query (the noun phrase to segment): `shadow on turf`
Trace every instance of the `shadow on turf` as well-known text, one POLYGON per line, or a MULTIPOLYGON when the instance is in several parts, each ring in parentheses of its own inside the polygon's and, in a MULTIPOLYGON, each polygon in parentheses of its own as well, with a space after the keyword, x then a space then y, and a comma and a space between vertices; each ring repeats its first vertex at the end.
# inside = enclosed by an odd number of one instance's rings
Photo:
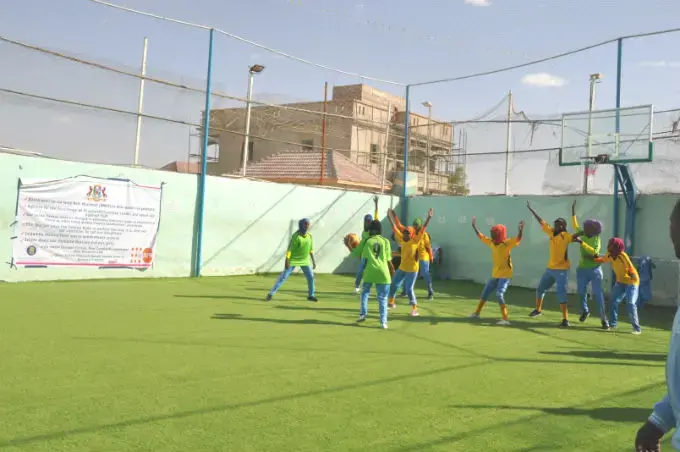
POLYGON ((562 416, 587 416, 595 420, 615 422, 634 423, 642 423, 647 419, 651 411, 649 407, 635 408, 628 407, 624 408, 614 407, 604 408, 583 408, 569 407, 555 408, 511 406, 507 405, 451 405, 450 407, 456 409, 481 409, 504 410, 531 411, 540 411, 546 414, 562 416))
POLYGON ((213 299, 236 300, 259 301, 264 301, 264 297, 261 298, 247 297, 228 295, 187 295, 175 294, 174 297, 181 298, 206 299, 213 299))
POLYGON ((562 352, 542 352, 540 353, 548 355, 569 356, 602 359, 611 359, 632 360, 645 361, 666 362, 666 355, 657 353, 622 353, 611 351, 596 351, 574 350, 576 351, 562 352))
MULTIPOLYGON (((269 318, 247 317, 237 314, 218 314, 211 315, 211 319, 228 320, 235 320, 255 322, 260 322, 284 324, 316 325, 325 325, 349 327, 356 327, 360 325, 355 322, 347 323, 333 321, 314 319, 279 319, 269 318)), ((362 327, 379 328, 378 326, 367 326, 361 325, 362 327)))

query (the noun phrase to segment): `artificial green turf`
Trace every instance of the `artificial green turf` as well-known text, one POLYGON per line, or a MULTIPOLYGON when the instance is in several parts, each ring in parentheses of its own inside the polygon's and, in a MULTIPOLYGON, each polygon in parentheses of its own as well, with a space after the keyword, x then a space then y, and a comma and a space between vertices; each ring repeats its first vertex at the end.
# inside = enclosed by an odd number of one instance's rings
POLYGON ((489 303, 480 322, 465 318, 474 308, 480 287, 469 283, 437 282, 437 300, 421 302, 421 318, 409 318, 406 303, 390 314, 389 331, 379 329, 375 300, 371 300, 371 318, 361 326, 353 325, 359 308, 351 277, 318 275, 319 304, 306 302, 304 277, 292 276, 272 303, 262 301, 275 276, 259 276, 173 280, 61 282, 0 285, 1 314, 0 319, 0 450, 61 451, 513 451, 631 451, 636 430, 665 391, 664 363, 672 314, 664 309, 642 311, 643 336, 632 336, 623 306, 619 332, 600 332, 597 318, 580 325, 572 302, 572 330, 558 329, 560 317, 553 293, 547 296, 543 318, 528 319, 534 295, 529 291, 511 287, 508 297, 512 327, 497 326, 498 305, 489 303))

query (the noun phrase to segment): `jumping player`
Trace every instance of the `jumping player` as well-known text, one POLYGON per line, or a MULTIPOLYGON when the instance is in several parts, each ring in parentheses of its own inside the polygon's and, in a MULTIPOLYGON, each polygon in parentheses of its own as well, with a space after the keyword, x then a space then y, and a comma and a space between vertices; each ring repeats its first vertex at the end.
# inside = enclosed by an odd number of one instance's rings
POLYGON ((272 288, 266 297, 266 301, 271 301, 273 297, 297 266, 300 267, 307 281, 308 289, 308 295, 307 300, 313 302, 318 302, 315 292, 315 285, 313 269, 317 268, 313 252, 313 241, 312 236, 309 230, 311 224, 309 219, 300 219, 299 224, 299 229, 292 236, 286 254, 284 270, 280 275, 272 288))
POLYGON ((588 305, 588 295, 587 290, 590 283, 593 297, 597 304, 603 330, 609 329, 609 325, 606 314, 603 290, 602 286, 603 280, 603 273, 600 263, 595 261, 594 258, 600 251, 601 245, 600 236, 602 229, 602 225, 598 220, 592 219, 585 220, 583 224, 583 229, 580 228, 576 214, 576 200, 572 205, 572 225, 575 231, 582 234, 580 238, 582 242, 588 245, 588 248, 582 246, 580 250, 581 254, 576 274, 577 276, 577 289, 582 308, 581 314, 579 318, 579 322, 584 322, 590 315, 590 311, 588 305), (588 249, 593 249, 593 253, 589 252, 588 249))
MULTIPOLYGON (((636 268, 625 251, 625 246, 623 240, 619 238, 611 238, 608 243, 606 255, 601 257, 595 257, 594 260, 599 263, 610 263, 616 279, 611 295, 612 301, 609 324, 611 328, 615 328, 617 324, 619 304, 626 298, 628 302, 628 313, 633 329, 632 333, 638 336, 642 332, 639 322, 637 304, 640 278, 636 268)), ((580 246, 593 254, 594 250, 584 242, 580 246)))
MULTIPOLYGON (((374 217, 370 214, 366 214, 364 217, 363 226, 363 230, 361 236, 361 241, 364 241, 369 238, 369 228, 373 220, 378 220, 378 196, 373 197, 374 205, 374 217)), ((365 262, 362 259, 356 274, 355 281, 355 292, 359 293, 360 289, 365 262)), ((349 247, 349 244, 345 243, 352 256, 361 256, 360 251, 357 250, 358 247, 353 250, 349 247)))
MULTIPOLYGON (((433 300, 434 296, 430 266, 433 261, 433 254, 430 237, 428 232, 424 230, 422 240, 418 251, 419 269, 419 273, 422 275, 426 282, 428 291, 428 300, 433 300)), ((416 218, 413 223, 411 229, 412 236, 420 233, 423 225, 423 222, 421 218, 416 218)), ((400 230, 404 229, 404 226, 400 223, 399 219, 395 217, 395 225, 400 230)), ((405 286, 402 291, 401 296, 408 296, 405 286)))
POLYGON ((418 234, 413 234, 410 228, 397 229, 396 224, 396 213, 392 210, 388 210, 388 218, 392 226, 397 241, 401 247, 401 260, 399 268, 396 272, 392 281, 389 293, 389 305, 392 309, 396 307, 395 295, 399 286, 403 283, 409 297, 412 308, 410 315, 415 316, 419 315, 416 297, 413 289, 419 271, 418 250, 424 233, 434 213, 431 208, 428 213, 428 218, 418 234))
POLYGON ((394 270, 391 261, 391 246, 389 241, 381 235, 382 230, 380 221, 374 220, 369 227, 369 237, 364 243, 361 256, 362 260, 365 264, 363 275, 363 282, 361 294, 361 301, 360 314, 357 320, 360 323, 366 320, 368 312, 368 302, 371 286, 375 284, 377 297, 379 305, 380 322, 383 329, 387 329, 387 310, 388 296, 394 270))
POLYGON ((527 200, 527 207, 539 223, 544 233, 550 238, 549 251, 549 260, 547 268, 538 285, 536 292, 536 309, 530 313, 530 317, 534 318, 542 315, 542 307, 545 294, 552 286, 556 284, 556 290, 562 313, 561 327, 569 327, 567 300, 567 287, 570 264, 567 253, 569 244, 575 241, 575 236, 567 231, 567 221, 563 218, 557 218, 552 227, 545 222, 535 211, 527 200))
POLYGON ((513 267, 510 254, 512 249, 520 244, 523 233, 524 221, 520 222, 517 236, 512 238, 507 238, 507 230, 505 225, 499 224, 492 227, 490 232, 491 238, 487 237, 479 231, 476 225, 476 218, 472 217, 472 226, 474 231, 482 242, 491 248, 493 266, 491 278, 487 282, 482 292, 479 303, 475 312, 469 318, 479 318, 482 310, 492 292, 495 290, 500 308, 502 319, 496 324, 501 325, 510 325, 508 318, 508 312, 504 296, 513 276, 513 267))

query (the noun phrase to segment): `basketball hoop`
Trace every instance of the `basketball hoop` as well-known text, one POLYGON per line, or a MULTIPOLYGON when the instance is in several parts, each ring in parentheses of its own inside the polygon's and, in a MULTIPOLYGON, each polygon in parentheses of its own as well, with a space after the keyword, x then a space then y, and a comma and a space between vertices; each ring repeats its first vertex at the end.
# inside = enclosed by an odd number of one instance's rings
POLYGON ((596 175, 597 167, 596 165, 586 164, 585 169, 585 175, 588 176, 594 176, 596 175))

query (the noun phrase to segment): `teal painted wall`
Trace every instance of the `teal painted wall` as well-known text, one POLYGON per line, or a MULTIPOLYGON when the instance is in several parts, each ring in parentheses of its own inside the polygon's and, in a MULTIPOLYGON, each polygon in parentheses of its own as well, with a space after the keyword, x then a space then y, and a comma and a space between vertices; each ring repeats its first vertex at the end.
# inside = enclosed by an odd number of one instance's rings
MULTIPOLYGON (((298 218, 309 217, 312 221, 318 267, 316 272, 354 271, 357 262, 349 258, 341 240, 347 232, 360 232, 363 215, 373 211, 372 195, 358 192, 214 177, 208 177, 204 232, 203 275, 224 275, 279 271, 290 234, 296 229, 298 218)), ((83 175, 106 177, 128 178, 140 184, 157 185, 164 181, 162 212, 154 268, 144 272, 124 269, 104 270, 85 268, 12 269, 7 264, 0 267, 0 281, 19 281, 94 278, 165 277, 185 277, 191 275, 197 184, 197 176, 161 171, 69 162, 39 158, 0 154, 0 236, 5 238, 0 242, 0 254, 8 264, 11 258, 11 240, 17 195, 17 182, 19 178, 61 178, 83 175)), ((397 202, 397 197, 381 196, 380 203, 382 212, 397 202)))

